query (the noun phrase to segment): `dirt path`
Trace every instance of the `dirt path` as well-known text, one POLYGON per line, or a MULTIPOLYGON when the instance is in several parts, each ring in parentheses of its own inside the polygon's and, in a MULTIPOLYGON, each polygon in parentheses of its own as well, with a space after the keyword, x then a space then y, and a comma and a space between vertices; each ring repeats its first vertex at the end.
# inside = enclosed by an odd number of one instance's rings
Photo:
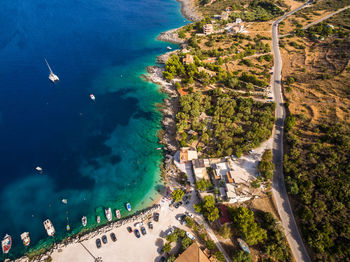
POLYGON ((303 27, 302 29, 304 29, 304 30, 309 28, 310 27, 315 25, 333 16, 349 8, 350 8, 350 6, 346 6, 346 7, 340 9, 334 12, 319 19, 303 27))

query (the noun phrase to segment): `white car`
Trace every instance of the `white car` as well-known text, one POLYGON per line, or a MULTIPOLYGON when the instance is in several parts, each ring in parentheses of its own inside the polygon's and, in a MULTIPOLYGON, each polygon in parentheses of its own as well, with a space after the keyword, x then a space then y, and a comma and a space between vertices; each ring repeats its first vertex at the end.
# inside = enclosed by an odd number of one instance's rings
POLYGON ((187 238, 188 236, 191 240, 195 240, 195 238, 191 233, 187 232, 186 231, 187 238))
POLYGON ((185 214, 191 218, 194 218, 194 215, 193 214, 188 212, 187 210, 185 213, 185 214))
POLYGON ((139 227, 143 226, 143 223, 142 222, 138 222, 134 224, 135 227, 139 227))
POLYGON ((166 234, 167 236, 172 234, 173 232, 174 234, 174 229, 173 228, 169 228, 166 232, 166 234))

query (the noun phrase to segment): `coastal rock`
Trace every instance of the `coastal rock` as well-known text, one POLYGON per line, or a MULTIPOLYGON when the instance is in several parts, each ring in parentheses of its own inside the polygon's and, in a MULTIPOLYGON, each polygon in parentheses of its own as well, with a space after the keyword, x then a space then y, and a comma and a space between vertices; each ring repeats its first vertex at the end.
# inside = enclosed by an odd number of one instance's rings
POLYGON ((178 52, 178 50, 173 50, 175 51, 168 52, 164 54, 158 56, 156 60, 157 63, 160 64, 166 64, 166 63, 171 56, 171 55, 179 53, 178 52))
POLYGON ((185 42, 185 40, 178 37, 178 30, 179 30, 183 27, 179 27, 181 28, 172 29, 165 32, 162 32, 157 38, 157 40, 163 41, 175 44, 184 44, 185 42))

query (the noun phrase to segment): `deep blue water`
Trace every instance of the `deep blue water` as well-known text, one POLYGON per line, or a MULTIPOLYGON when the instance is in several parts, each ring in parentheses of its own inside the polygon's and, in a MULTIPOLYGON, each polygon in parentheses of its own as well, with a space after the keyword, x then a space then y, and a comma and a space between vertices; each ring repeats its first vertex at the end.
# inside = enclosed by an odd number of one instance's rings
POLYGON ((140 208, 152 199, 159 183, 159 165, 162 158, 156 134, 160 127, 161 114, 156 111, 156 103, 162 102, 163 96, 155 85, 144 82, 140 77, 147 65, 154 64, 156 56, 166 51, 167 44, 154 40, 161 31, 183 25, 185 22, 179 11, 179 4, 173 0, 2 0, 0 4, 0 195, 0 239, 7 233, 11 235, 14 242, 10 258, 25 252, 19 236, 24 230, 30 232, 33 247, 40 241, 41 246, 49 241, 41 222, 47 218, 51 219, 57 231, 56 240, 64 237, 67 214, 72 233, 81 230, 81 216, 88 215, 88 227, 95 226, 96 214, 100 214, 104 222, 103 207, 121 208, 125 216, 124 203, 130 201, 133 207, 140 208), (48 79, 49 72, 44 61, 44 56, 60 79, 54 86, 48 79), (35 169, 36 165, 42 167, 44 171, 41 175, 35 169), (96 102, 90 101, 89 93, 95 94, 96 102), (68 198, 68 206, 61 203, 62 198, 68 198))

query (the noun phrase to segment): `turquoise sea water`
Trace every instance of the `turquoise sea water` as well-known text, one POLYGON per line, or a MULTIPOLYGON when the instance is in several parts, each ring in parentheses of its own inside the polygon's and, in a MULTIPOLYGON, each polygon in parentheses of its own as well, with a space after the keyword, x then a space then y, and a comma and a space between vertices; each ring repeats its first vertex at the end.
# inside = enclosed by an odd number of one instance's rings
POLYGON ((96 0, 5 0, 0 3, 0 176, 0 239, 7 233, 13 237, 13 246, 8 256, 1 256, 0 259, 16 257, 31 249, 23 247, 20 237, 21 232, 29 231, 32 241, 31 248, 45 245, 50 242, 59 240, 67 236, 66 227, 68 215, 71 232, 75 233, 81 231, 81 216, 87 215, 89 228, 96 226, 96 214, 101 215, 102 222, 106 222, 103 212, 104 208, 121 209, 122 215, 126 216, 125 203, 130 202, 134 210, 144 207, 151 202, 159 185, 159 167, 162 157, 156 134, 160 127, 161 114, 156 110, 156 103, 160 103, 164 97, 158 90, 158 86, 143 81, 140 75, 145 73, 145 67, 154 64, 156 56, 164 52, 169 44, 156 41, 156 36, 162 31, 186 24, 179 11, 179 4, 173 0, 122 0, 116 1, 96 0), (55 238, 50 240, 47 236, 42 223, 48 217, 53 223, 57 232, 55 238), (45 56, 53 70, 60 78, 60 82, 54 85, 47 78, 49 72, 44 61, 45 56), (37 165, 43 168, 42 175, 34 169, 37 165), (89 93, 95 94, 96 102, 90 101, 89 93), (63 197, 69 199, 66 206, 61 201, 63 197))

